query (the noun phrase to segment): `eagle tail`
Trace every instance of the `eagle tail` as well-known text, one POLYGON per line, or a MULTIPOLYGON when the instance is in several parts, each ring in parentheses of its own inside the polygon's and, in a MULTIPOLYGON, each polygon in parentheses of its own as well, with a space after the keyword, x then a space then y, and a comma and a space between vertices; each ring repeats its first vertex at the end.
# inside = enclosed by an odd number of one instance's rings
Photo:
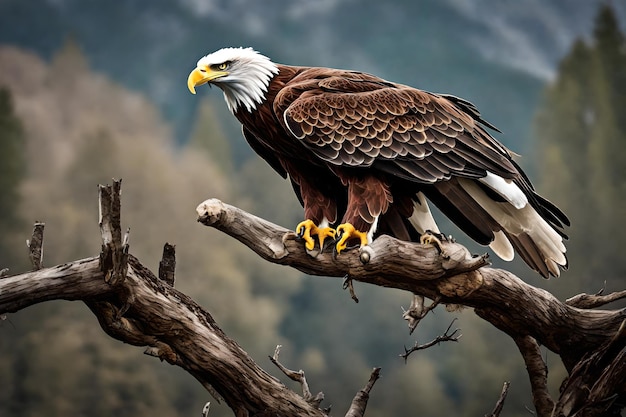
POLYGON ((494 253, 504 260, 509 261, 513 259, 515 251, 534 270, 546 278, 550 276, 559 276, 561 269, 567 269, 568 264, 563 241, 567 237, 560 229, 563 224, 568 224, 567 218, 551 203, 535 194, 525 201, 519 194, 521 190, 511 188, 508 182, 505 187, 497 182, 459 178, 448 182, 434 184, 426 193, 428 198, 448 217, 471 238, 481 244, 490 246, 494 253))

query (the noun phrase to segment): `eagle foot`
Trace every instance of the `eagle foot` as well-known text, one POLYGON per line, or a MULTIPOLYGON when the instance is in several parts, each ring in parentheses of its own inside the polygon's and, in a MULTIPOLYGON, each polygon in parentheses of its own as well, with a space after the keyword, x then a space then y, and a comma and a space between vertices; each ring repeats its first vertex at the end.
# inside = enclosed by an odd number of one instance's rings
POLYGON ((367 233, 357 230, 351 223, 345 223, 338 226, 336 230, 336 234, 335 255, 339 255, 342 251, 352 247, 348 247, 348 241, 359 239, 359 245, 353 247, 359 247, 361 248, 369 244, 368 240, 367 233))
POLYGON ((325 247, 324 242, 327 237, 334 239, 336 235, 335 229, 328 227, 318 227, 312 220, 308 219, 299 223, 296 227, 296 234, 305 241, 305 246, 307 250, 311 251, 314 249, 316 241, 313 236, 317 235, 320 249, 322 252, 328 245, 328 243, 325 247))
POLYGON ((427 229, 420 237, 420 243, 423 245, 434 245, 440 255, 444 255, 444 252, 442 242, 448 242, 448 238, 444 234, 433 232, 427 229))

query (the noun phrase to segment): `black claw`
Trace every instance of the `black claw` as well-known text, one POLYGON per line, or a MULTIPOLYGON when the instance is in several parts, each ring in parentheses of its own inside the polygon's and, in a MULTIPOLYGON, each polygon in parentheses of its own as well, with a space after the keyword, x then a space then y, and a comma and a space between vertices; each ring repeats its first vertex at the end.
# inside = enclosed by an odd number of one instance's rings
POLYGON ((324 241, 323 248, 321 248, 320 252, 323 252, 331 247, 335 247, 336 244, 336 240, 331 239, 327 239, 324 241))
POLYGON ((347 273, 343 278, 342 289, 345 290, 349 287, 351 279, 347 273))
POLYGON ((332 242, 333 252, 333 259, 336 260, 338 255, 337 248, 336 249, 336 244, 338 241, 339 240, 335 240, 332 242))

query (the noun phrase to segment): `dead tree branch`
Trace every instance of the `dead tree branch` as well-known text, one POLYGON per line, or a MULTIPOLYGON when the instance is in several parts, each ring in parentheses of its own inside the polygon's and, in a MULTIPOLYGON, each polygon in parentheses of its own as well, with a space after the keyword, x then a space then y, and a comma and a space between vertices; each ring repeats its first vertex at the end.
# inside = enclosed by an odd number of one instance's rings
POLYGON ((315 406, 315 407, 319 407, 324 398, 324 394, 321 392, 314 396, 312 395, 306 380, 305 374, 303 370, 295 371, 291 370, 287 368, 279 362, 278 358, 280 353, 281 345, 277 345, 275 350, 274 355, 269 357, 270 361, 282 371, 287 377, 296 382, 300 383, 302 388, 303 394, 303 398, 309 403, 315 406))
POLYGON ((45 224, 40 222, 35 222, 31 239, 27 240, 26 244, 29 250, 29 258, 34 271, 43 268, 43 235, 45 224))
POLYGON ((417 326, 424 317, 432 310, 439 305, 440 299, 436 299, 428 306, 425 305, 425 300, 423 295, 413 294, 412 302, 411 303, 409 309, 404 311, 402 316, 408 323, 410 334, 412 334, 417 326))
POLYGON ((500 396, 495 406, 493 411, 489 414, 484 417, 499 417, 504 405, 504 402, 508 393, 509 387, 510 387, 510 383, 508 382, 504 382, 502 390, 500 396))
POLYGON ((365 411, 369 397, 370 392, 373 386, 380 376, 380 368, 374 368, 371 374, 368 382, 364 388, 358 392, 354 398, 348 411, 344 417, 364 417, 365 411))
POLYGON ((457 342, 463 334, 456 334, 461 330, 457 328, 450 333, 450 329, 456 320, 455 318, 450 324, 446 330, 443 335, 438 336, 430 342, 424 344, 420 344, 416 342, 414 346, 410 348, 405 348, 405 352, 400 355, 406 362, 409 356, 415 351, 427 349, 431 347, 439 344, 443 342, 450 341, 457 342))
POLYGON ((168 243, 164 244, 162 259, 159 264, 159 279, 160 279, 168 283, 169 285, 174 286, 175 278, 175 269, 176 265, 175 250, 175 246, 168 243))
POLYGON ((555 405, 554 416, 585 415, 617 416, 626 403, 623 393, 626 386, 626 320, 624 320, 619 328, 611 338, 598 349, 590 352, 574 367, 562 389, 561 400, 555 405), (607 395, 612 391, 614 395, 607 395))
POLYGON ((531 385, 531 389, 533 397, 533 401, 538 417, 551 417, 554 406, 554 402, 551 397, 548 390, 548 369, 541 355, 540 348, 535 339, 530 336, 513 338, 525 362, 531 385))
MULTIPOLYGON (((507 271, 487 267, 487 256, 472 256, 465 247, 452 241, 442 242, 441 252, 433 246, 401 241, 387 236, 379 236, 364 252, 348 251, 335 258, 332 253, 321 253, 314 257, 310 256, 293 232, 215 199, 209 199, 197 207, 198 221, 207 226, 215 228, 237 239, 263 258, 271 262, 292 267, 308 274, 341 278, 348 276, 353 281, 400 289, 435 300, 442 304, 458 304, 474 308, 476 314, 516 340, 525 359, 530 362, 529 375, 538 396, 535 400, 540 415, 549 415, 550 404, 555 404, 555 408, 567 400, 562 396, 556 401, 552 400, 540 381, 543 377, 533 351, 527 345, 531 339, 536 346, 542 345, 559 355, 567 370, 572 373, 586 363, 597 371, 600 364, 610 364, 613 368, 609 375, 602 374, 604 380, 619 381, 610 388, 608 383, 600 384, 602 389, 595 394, 618 409, 626 403, 625 362, 620 363, 626 343, 622 338, 615 338, 626 315, 626 310, 592 310, 585 308, 588 304, 564 303, 546 291, 533 287, 507 271), (590 365, 590 351, 596 360, 590 365), (602 348, 611 342, 611 348, 602 348)), ((601 412, 592 410, 591 400, 578 392, 575 397, 590 410, 587 416, 602 416, 601 412)), ((584 375, 590 374, 590 370, 585 368, 584 375)))
POLYGON ((574 307, 590 309, 600 307, 613 302, 626 298, 626 290, 619 291, 604 295, 604 288, 594 294, 579 294, 566 300, 567 304, 574 307))
MULTIPOLYGON (((19 275, 3 277, 0 281, 0 317, 38 303, 56 299, 84 301, 95 315, 104 331, 112 337, 132 345, 148 347, 145 353, 183 368, 192 375, 219 400, 226 402, 237 416, 265 416, 270 415, 323 417, 327 414, 317 407, 318 403, 306 401, 303 397, 288 389, 275 378, 259 367, 236 342, 223 333, 210 314, 186 295, 173 288, 174 258, 173 247, 165 247, 161 275, 165 280, 158 278, 129 253, 128 234, 122 236, 120 216, 120 181, 110 186, 100 186, 100 228, 102 236, 102 252, 97 256, 19 275)), ((32 242, 31 250, 38 246, 32 242)), ((43 241, 43 231, 39 241, 43 241)))

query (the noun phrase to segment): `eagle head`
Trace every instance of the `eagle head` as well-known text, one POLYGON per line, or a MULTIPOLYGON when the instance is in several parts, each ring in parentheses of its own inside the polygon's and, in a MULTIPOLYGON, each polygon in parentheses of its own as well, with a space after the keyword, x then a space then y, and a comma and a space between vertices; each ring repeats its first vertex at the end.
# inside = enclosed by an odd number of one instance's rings
POLYGON ((192 94, 195 94, 195 87, 208 83, 215 85, 223 91, 229 109, 234 113, 243 106, 249 113, 265 100, 270 81, 279 71, 277 66, 267 57, 250 48, 223 48, 199 59, 195 68, 188 76, 188 87, 192 94))

